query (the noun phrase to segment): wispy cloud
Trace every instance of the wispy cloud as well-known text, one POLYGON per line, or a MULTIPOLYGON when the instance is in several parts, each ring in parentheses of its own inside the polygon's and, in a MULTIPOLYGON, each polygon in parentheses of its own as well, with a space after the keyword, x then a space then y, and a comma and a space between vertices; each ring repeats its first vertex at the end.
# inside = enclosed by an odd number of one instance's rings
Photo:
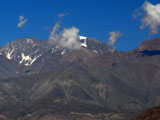
POLYGON ((122 34, 118 31, 111 31, 113 32, 109 32, 110 37, 109 38, 108 44, 112 46, 114 45, 118 38, 122 36, 122 34))
POLYGON ((57 15, 59 19, 61 19, 65 16, 68 16, 70 14, 68 13, 61 13, 57 15))
POLYGON ((110 52, 114 52, 116 48, 116 46, 114 46, 115 42, 117 41, 119 37, 123 36, 123 34, 122 34, 118 31, 111 31, 113 32, 109 32, 109 38, 108 45, 112 47, 108 50, 110 50, 110 52))
MULTIPOLYGON (((49 44, 54 45, 59 45, 63 47, 65 47, 69 49, 75 49, 73 50, 81 49, 81 44, 79 38, 79 29, 75 28, 77 27, 65 28, 64 30, 60 31, 60 20, 58 20, 58 21, 54 26, 51 32, 50 33, 49 40, 49 44)), ((60 15, 61 17, 65 15, 60 15)))
POLYGON ((53 45, 58 44, 59 40, 58 42, 60 35, 56 32, 58 31, 60 27, 60 23, 58 21, 54 26, 51 32, 50 31, 49 42, 52 46, 53 45))
POLYGON ((23 27, 28 20, 25 18, 23 17, 25 16, 19 16, 19 22, 17 26, 20 28, 23 27))
POLYGON ((44 26, 44 30, 49 31, 51 31, 52 28, 49 26, 44 26))
POLYGON ((158 32, 158 30, 160 26, 160 4, 158 4, 154 5, 147 1, 146 0, 142 6, 142 9, 144 13, 142 16, 141 20, 142 24, 140 28, 143 29, 147 27, 149 28, 151 34, 157 34, 158 32))

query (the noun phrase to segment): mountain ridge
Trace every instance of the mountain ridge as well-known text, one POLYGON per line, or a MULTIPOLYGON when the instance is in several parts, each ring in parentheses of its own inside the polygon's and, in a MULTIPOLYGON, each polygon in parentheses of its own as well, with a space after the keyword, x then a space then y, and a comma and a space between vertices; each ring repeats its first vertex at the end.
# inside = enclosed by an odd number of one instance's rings
MULTIPOLYGON (((24 38, 22 39, 18 39, 20 40, 13 41, 0 48, 0 55, 2 55, 6 57, 8 59, 15 59, 13 60, 20 62, 18 63, 26 66, 30 66, 34 61, 35 63, 36 59, 42 56, 48 52, 49 53, 51 53, 62 54, 62 55, 71 51, 70 49, 62 47, 58 45, 49 45, 48 41, 46 40, 38 40, 31 38, 24 38)), ((101 49, 110 49, 105 43, 99 42, 95 40, 80 36, 81 46, 83 47, 87 47, 87 48, 92 50, 97 53, 101 53, 105 52, 104 50, 102 51, 101 49), (99 48, 96 47, 99 46, 99 48)))

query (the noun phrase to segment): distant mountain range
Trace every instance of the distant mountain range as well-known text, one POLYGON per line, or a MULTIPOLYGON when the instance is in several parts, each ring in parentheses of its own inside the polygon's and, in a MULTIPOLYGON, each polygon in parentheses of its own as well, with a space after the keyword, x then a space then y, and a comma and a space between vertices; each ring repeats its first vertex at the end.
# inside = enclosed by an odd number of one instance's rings
POLYGON ((0 119, 9 120, 67 120, 113 120, 129 120, 146 109, 151 107, 160 105, 160 37, 153 40, 146 41, 139 46, 139 47, 127 52, 113 51, 111 47, 104 43, 96 40, 81 36, 80 40, 82 48, 79 50, 72 50, 56 45, 49 45, 47 40, 38 40, 31 38, 24 38, 11 42, 0 48, 0 119))

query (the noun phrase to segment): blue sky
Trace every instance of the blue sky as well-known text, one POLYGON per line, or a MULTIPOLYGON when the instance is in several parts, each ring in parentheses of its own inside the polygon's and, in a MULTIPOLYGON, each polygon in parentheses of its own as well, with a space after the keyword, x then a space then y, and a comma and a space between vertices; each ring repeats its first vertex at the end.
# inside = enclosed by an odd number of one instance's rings
MULTIPOLYGON (((69 13, 69 15, 64 17, 62 21, 61 27, 68 28, 74 26, 80 30, 79 34, 85 36, 97 39, 97 40, 107 42, 109 38, 109 32, 114 31, 118 31, 124 35, 118 39, 115 44, 118 50, 125 51, 135 48, 141 44, 145 40, 151 39, 159 37, 159 33, 155 35, 149 35, 149 29, 140 30, 141 23, 139 19, 134 19, 133 16, 135 10, 140 8, 146 0, 1 0, 0 3, 0 47, 8 42, 21 38, 27 37, 31 37, 36 38, 42 40, 47 40, 49 36, 49 31, 45 29, 46 27, 52 29, 53 25, 57 22, 57 15, 61 13, 69 13), (17 25, 19 21, 19 16, 24 16, 28 20, 22 28, 18 28, 17 25)), ((155 4, 160 3, 160 0, 148 0, 150 3, 155 4)))

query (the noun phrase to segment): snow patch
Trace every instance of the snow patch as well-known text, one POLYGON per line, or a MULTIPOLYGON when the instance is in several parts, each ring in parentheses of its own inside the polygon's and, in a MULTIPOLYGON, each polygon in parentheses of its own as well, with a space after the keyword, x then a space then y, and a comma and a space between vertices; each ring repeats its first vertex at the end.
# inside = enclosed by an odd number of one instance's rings
POLYGON ((93 52, 98 53, 98 51, 94 50, 93 51, 93 52))
POLYGON ((81 36, 79 36, 80 40, 84 40, 84 41, 82 44, 81 42, 81 46, 86 47, 87 47, 87 37, 81 36))
POLYGON ((64 49, 61 53, 62 55, 66 53, 67 51, 64 49))
POLYGON ((30 65, 32 65, 37 59, 38 58, 42 55, 40 55, 36 57, 32 60, 31 59, 30 65))
POLYGON ((25 62, 25 65, 28 66, 29 66, 29 62, 32 60, 30 56, 29 55, 27 56, 24 55, 24 53, 21 53, 21 57, 22 57, 21 61, 18 63, 23 64, 21 63, 25 62))
POLYGON ((34 53, 36 54, 39 50, 38 48, 34 53))
POLYGON ((26 38, 28 44, 32 44, 33 42, 33 40, 29 38, 26 38))
POLYGON ((79 36, 80 40, 87 39, 87 37, 81 36, 79 36))
POLYGON ((24 53, 21 53, 21 57, 22 57, 21 61, 18 63, 21 64, 24 62, 25 67, 26 66, 29 66, 33 64, 36 60, 36 59, 40 57, 41 55, 38 56, 33 59, 28 55, 29 56, 25 56, 24 53))
POLYGON ((52 48, 52 53, 54 53, 54 48, 52 48))
POLYGON ((10 52, 10 49, 6 54, 6 58, 10 60, 13 58, 11 56, 14 51, 14 50, 13 48, 10 52))

